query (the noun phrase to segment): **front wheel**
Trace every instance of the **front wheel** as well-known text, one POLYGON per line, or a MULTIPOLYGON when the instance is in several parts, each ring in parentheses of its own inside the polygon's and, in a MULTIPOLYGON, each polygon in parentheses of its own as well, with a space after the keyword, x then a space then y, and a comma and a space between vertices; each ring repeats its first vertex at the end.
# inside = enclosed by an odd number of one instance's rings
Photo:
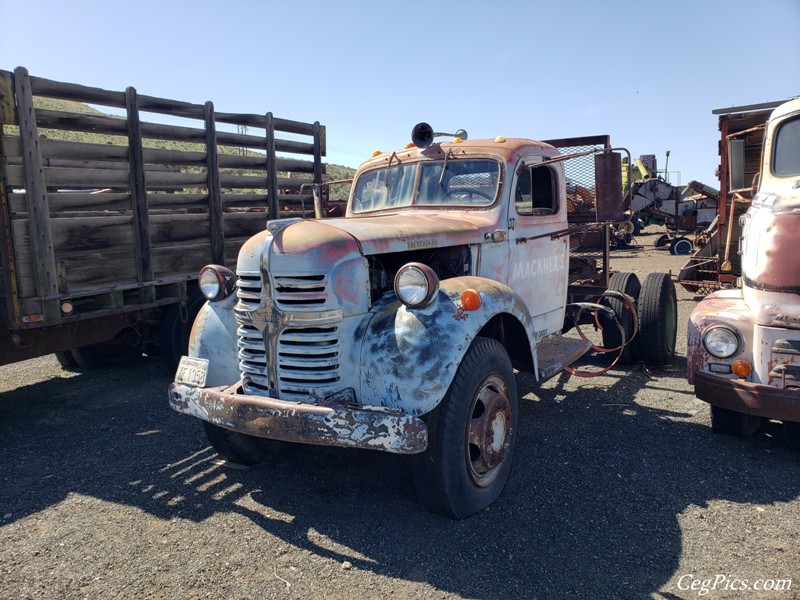
POLYGON ((205 432, 212 446, 222 458, 229 462, 247 466, 252 466, 265 462, 286 452, 291 445, 287 442, 260 438, 232 431, 203 420, 205 432))
POLYGON ((716 434, 728 435, 738 437, 749 437, 759 430, 763 422, 763 418, 758 416, 738 412, 711 405, 711 418, 712 432, 716 434))
POLYGON ((504 347, 496 340, 478 337, 467 352, 441 405, 428 417, 429 443, 425 452, 414 457, 413 477, 416 490, 421 502, 428 510, 458 519, 465 518, 486 508, 499 496, 507 481, 511 465, 517 427, 518 405, 516 384, 510 359, 504 347))

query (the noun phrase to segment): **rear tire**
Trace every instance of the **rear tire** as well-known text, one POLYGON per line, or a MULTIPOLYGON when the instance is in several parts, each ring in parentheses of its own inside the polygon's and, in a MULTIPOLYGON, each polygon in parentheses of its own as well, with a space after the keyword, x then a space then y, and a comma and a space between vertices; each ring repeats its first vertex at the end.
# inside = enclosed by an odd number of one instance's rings
POLYGON ((711 405, 711 425, 713 433, 738 437, 749 437, 758 431, 763 423, 763 417, 746 414, 711 405))
POLYGON ((160 326, 159 334, 161 353, 168 367, 174 371, 177 367, 181 357, 188 354, 189 340, 194 321, 206 300, 202 295, 196 293, 188 296, 185 314, 187 318, 185 322, 182 320, 181 305, 176 303, 167 310, 160 326))
POLYGON ((516 434, 518 417, 516 384, 510 359, 504 347, 495 340, 478 336, 473 343, 460 365, 448 391, 438 408, 428 416, 429 444, 425 452, 414 456, 413 480, 418 496, 425 509, 457 519, 465 518, 482 510, 494 502, 504 488, 510 471, 516 434))
MULTIPOLYGON (((641 284, 635 273, 614 273, 609 280, 608 289, 621 292, 633 298, 634 306, 640 294, 641 284)), ((607 297, 602 300, 602 304, 611 308, 615 313, 625 333, 626 342, 630 342, 634 325, 634 316, 621 299, 607 297)), ((600 317, 600 323, 602 327, 603 348, 618 348, 622 343, 620 332, 615 322, 611 319, 600 317)), ((622 365, 634 364, 638 358, 636 348, 635 339, 633 343, 628 343, 622 351, 619 361, 622 365)), ((616 354, 608 353, 614 358, 616 354)))
POLYGON ((143 352, 141 342, 141 334, 133 327, 128 327, 119 332, 113 339, 107 342, 73 349, 69 351, 78 367, 86 369, 91 369, 123 365, 133 362, 141 358, 143 352))
POLYGON ((78 364, 71 350, 65 350, 67 351, 57 352, 56 351, 55 356, 62 368, 69 370, 78 368, 78 364))
POLYGON ((670 275, 663 273, 650 273, 642 285, 638 303, 639 313, 639 331, 637 347, 639 356, 643 361, 655 366, 667 364, 674 357, 677 329, 677 298, 675 288, 670 275))
POLYGON ((212 446, 222 458, 229 462, 247 466, 260 464, 276 457, 286 452, 292 446, 287 442, 260 438, 232 431, 203 420, 205 432, 212 446))

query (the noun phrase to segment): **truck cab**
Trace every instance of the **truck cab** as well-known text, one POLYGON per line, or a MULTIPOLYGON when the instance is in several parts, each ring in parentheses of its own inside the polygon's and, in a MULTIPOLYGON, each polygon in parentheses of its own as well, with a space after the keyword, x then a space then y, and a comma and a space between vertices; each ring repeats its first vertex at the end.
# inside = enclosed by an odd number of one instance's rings
MULTIPOLYGON (((357 170, 344 219, 274 219, 240 250, 236 274, 214 264, 201 271, 200 282, 209 300, 195 322, 188 356, 183 359, 169 393, 173 409, 203 419, 210 441, 223 458, 240 463, 262 463, 282 441, 364 448, 412 455, 415 487, 423 504, 431 510, 461 519, 486 507, 500 494, 509 473, 518 423, 515 368, 543 380, 567 367, 592 347, 586 339, 563 336, 569 299, 570 237, 567 179, 558 149, 544 142, 507 138, 468 140, 465 134, 437 144, 431 127, 420 123, 406 148, 373 156, 357 170)), ((621 215, 621 157, 602 147, 594 188, 599 191, 591 219, 606 210, 614 190, 621 215)))
POLYGON ((690 316, 688 336, 688 379, 694 384, 697 397, 711 404, 712 428, 714 432, 742 436, 753 434, 767 418, 792 423, 800 422, 800 263, 795 252, 800 233, 800 98, 785 103, 774 110, 767 123, 757 192, 746 214, 741 217, 742 233, 741 253, 742 273, 737 289, 719 291, 702 300, 690 316))

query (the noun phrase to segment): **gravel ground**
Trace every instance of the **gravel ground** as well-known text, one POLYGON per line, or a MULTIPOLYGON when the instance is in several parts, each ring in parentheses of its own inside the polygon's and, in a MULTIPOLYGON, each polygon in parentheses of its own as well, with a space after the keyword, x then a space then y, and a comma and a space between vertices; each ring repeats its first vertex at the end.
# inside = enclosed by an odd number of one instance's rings
MULTIPOLYGON (((243 471, 221 464, 208 446, 198 422, 169 410, 165 392, 172 374, 155 358, 125 368, 71 373, 62 370, 52 356, 0 368, 0 598, 478 598, 718 598, 759 597, 800 598, 800 461, 776 422, 748 440, 711 435, 707 405, 695 399, 685 379, 685 323, 695 301, 680 289, 678 355, 668 368, 625 367, 593 379, 560 377, 538 387, 529 376, 519 375, 520 429, 514 468, 504 494, 489 509, 460 523, 424 512, 416 503, 406 459, 374 452, 301 447, 268 466, 243 471), (791 591, 741 592, 744 579, 749 588, 779 580, 791 579, 791 591)), ((677 270, 685 260, 648 250, 615 252, 614 268, 638 272, 677 270)), ((655 233, 638 238, 648 248, 655 233)))

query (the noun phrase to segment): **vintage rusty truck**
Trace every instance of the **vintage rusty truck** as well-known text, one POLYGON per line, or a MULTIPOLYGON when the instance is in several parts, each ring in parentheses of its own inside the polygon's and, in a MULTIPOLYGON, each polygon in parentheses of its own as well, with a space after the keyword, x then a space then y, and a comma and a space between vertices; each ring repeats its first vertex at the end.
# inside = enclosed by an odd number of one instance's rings
POLYGON ((630 351, 638 317, 639 333, 638 358, 655 363, 667 362, 674 352, 676 323, 675 289, 668 274, 651 274, 642 285, 633 273, 608 273, 608 222, 623 219, 620 154, 612 150, 608 136, 544 142, 508 138, 468 140, 462 130, 450 141, 438 142, 431 127, 423 123, 413 129, 412 145, 368 159, 356 173, 344 219, 275 219, 242 247, 235 272, 213 264, 202 269, 199 282, 209 300, 194 323, 190 347, 168 392, 173 409, 202 419, 211 443, 225 460, 248 464, 263 462, 283 441, 362 448, 412 455, 414 484, 425 508, 460 519, 482 510, 498 497, 508 477, 519 421, 514 368, 532 373, 539 382, 561 372, 590 349, 591 341, 565 332, 576 315, 597 313, 608 346, 630 351), (566 158, 593 163, 593 181, 568 172, 566 158), (600 304, 596 302, 609 287, 617 289, 600 304))
POLYGON ((713 432, 741 436, 753 434, 766 418, 787 421, 793 430, 800 417, 800 260, 795 253, 800 235, 800 98, 781 105, 773 111, 766 125, 757 191, 747 212, 741 216, 742 238, 740 245, 741 275, 738 288, 714 292, 700 302, 691 315, 688 330, 688 379, 694 384, 697 397, 711 404, 711 422, 713 432))

